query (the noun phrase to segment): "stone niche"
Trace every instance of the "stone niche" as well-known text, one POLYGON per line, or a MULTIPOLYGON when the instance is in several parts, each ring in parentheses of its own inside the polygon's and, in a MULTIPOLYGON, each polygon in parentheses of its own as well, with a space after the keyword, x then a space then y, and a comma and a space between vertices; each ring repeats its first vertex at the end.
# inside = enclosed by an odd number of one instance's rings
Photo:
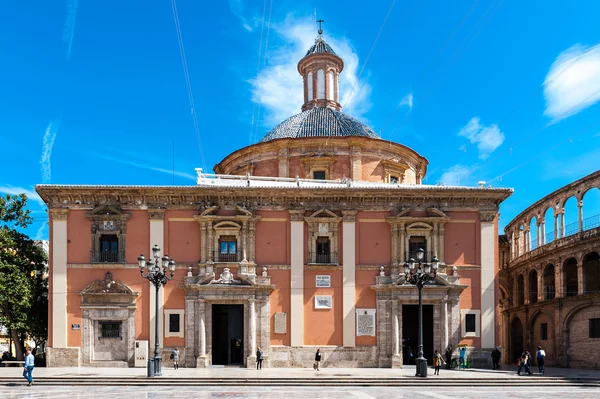
POLYGON ((114 281, 111 273, 107 271, 104 280, 96 280, 79 293, 81 297, 82 323, 82 346, 81 360, 84 365, 92 363, 107 362, 125 362, 130 366, 134 366, 134 351, 136 332, 136 299, 139 294, 120 281, 114 281))

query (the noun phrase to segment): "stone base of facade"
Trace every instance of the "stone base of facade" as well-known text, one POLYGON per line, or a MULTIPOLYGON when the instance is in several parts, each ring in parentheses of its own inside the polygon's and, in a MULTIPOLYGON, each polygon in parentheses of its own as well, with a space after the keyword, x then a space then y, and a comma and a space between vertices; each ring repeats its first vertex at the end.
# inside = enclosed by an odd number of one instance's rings
POLYGON ((46 351, 46 367, 79 367, 81 364, 81 355, 79 347, 67 348, 56 348, 48 347, 46 351))
POLYGON ((402 355, 398 354, 400 355, 393 355, 392 358, 392 368, 402 368, 403 364, 403 360, 402 355))
POLYGON ((195 368, 207 368, 209 365, 208 356, 200 356, 196 358, 195 368))
POLYGON ((321 367, 344 368, 374 368, 379 367, 377 359, 377 348, 373 346, 349 347, 325 346, 309 346, 299 347, 277 346, 271 346, 269 351, 268 360, 265 356, 266 363, 268 367, 279 368, 311 368, 314 362, 315 354, 317 349, 321 350, 322 356, 321 367))
POLYGON ((493 366, 491 355, 493 348, 478 348, 468 347, 466 353, 468 364, 470 368, 492 368, 493 366))

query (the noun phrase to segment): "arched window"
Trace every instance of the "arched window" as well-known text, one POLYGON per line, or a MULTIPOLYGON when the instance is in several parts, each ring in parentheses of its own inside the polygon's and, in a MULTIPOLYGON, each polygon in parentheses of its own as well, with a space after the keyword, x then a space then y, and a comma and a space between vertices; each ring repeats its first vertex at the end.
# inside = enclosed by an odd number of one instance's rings
POLYGON ((591 252, 584 257, 582 265, 583 269, 584 278, 585 286, 585 293, 596 293, 600 292, 600 255, 596 252, 591 252))
POLYGON ((517 278, 517 305, 523 305, 524 303, 524 292, 525 294, 524 278, 522 274, 520 274, 517 278))
POLYGON ((529 274, 529 303, 533 303, 537 302, 538 296, 538 283, 537 279, 538 279, 536 270, 531 270, 529 274))
POLYGON ((325 99, 325 73, 323 69, 319 69, 317 72, 317 99, 325 99))
POLYGON ((334 81, 335 81, 334 76, 334 72, 332 71, 331 70, 328 74, 328 80, 329 92, 327 98, 331 100, 334 100, 334 95, 335 89, 334 91, 335 86, 334 81))
POLYGON ((563 267, 563 271, 565 286, 565 296, 569 297, 578 295, 578 277, 577 262, 575 258, 569 258, 564 262, 563 267))
POLYGON ((533 250, 537 248, 539 246, 538 239, 538 234, 537 219, 534 215, 530 221, 529 228, 529 250, 533 250))
POLYGON ((544 284, 544 299, 549 300, 554 299, 555 295, 555 282, 554 269, 554 265, 548 264, 544 270, 543 276, 544 284))
POLYGON ((308 101, 312 101, 313 99, 313 73, 311 72, 309 72, 307 76, 307 87, 308 97, 308 101))

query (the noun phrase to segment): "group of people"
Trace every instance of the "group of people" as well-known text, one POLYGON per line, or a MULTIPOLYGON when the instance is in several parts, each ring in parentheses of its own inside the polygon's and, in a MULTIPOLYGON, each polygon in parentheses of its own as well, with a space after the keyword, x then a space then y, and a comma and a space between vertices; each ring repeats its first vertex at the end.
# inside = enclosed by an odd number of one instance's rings
MULTIPOLYGON (((529 376, 533 374, 529 367, 531 363, 531 357, 530 353, 526 349, 521 355, 518 360, 518 369, 517 373, 519 376, 524 367, 529 376)), ((543 375, 545 372, 545 360, 546 354, 542 347, 538 345, 538 349, 536 353, 536 359, 539 373, 543 375)))

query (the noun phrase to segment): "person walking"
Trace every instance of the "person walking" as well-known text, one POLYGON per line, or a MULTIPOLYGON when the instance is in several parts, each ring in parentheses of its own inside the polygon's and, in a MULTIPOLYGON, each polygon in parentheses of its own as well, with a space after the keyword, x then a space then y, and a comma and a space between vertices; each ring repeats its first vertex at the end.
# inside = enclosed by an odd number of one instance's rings
POLYGON ((33 383, 32 372, 34 368, 34 357, 28 349, 26 352, 23 376, 28 382, 28 386, 31 386, 33 383))
POLYGON ((446 369, 451 369, 452 355, 452 348, 449 344, 447 348, 446 347, 445 357, 446 369))
POLYGON ((263 356, 263 352, 262 352, 260 347, 258 347, 256 353, 257 370, 261 370, 262 368, 263 356))
POLYGON ((466 345, 463 345, 459 347, 459 369, 465 369, 466 367, 466 345))
POLYGON ((519 376, 523 367, 525 367, 525 371, 530 375, 534 374, 530 371, 529 367, 530 355, 528 351, 524 351, 526 352, 523 352, 519 360, 519 367, 517 373, 519 376))
POLYGON ((313 367, 316 371, 320 371, 320 367, 321 357, 320 349, 317 349, 317 351, 315 355, 315 362, 313 366, 313 367))
POLYGON ((178 365, 179 358, 180 352, 178 347, 175 347, 172 351, 170 357, 173 361, 173 366, 175 371, 176 370, 179 368, 178 365))
POLYGON ((545 360, 546 354, 544 350, 543 350, 541 346, 538 346, 538 349, 536 355, 539 372, 539 373, 543 375, 545 371, 545 360))
POLYGON ((441 354, 436 349, 434 352, 433 359, 434 371, 434 375, 439 375, 439 371, 443 363, 444 364, 445 363, 443 358, 441 354))
POLYGON ((499 366, 501 355, 501 353, 498 346, 491 352, 491 355, 493 363, 493 370, 500 369, 500 364, 499 366))

